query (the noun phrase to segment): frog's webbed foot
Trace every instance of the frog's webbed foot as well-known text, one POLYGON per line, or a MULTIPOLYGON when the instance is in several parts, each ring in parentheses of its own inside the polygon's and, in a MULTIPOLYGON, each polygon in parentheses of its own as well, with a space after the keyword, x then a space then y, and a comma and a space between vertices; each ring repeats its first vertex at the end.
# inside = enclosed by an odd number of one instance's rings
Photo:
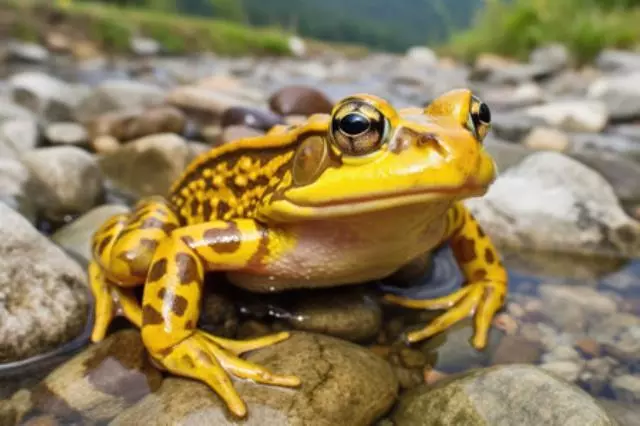
POLYGON ((92 342, 98 342, 104 339, 108 328, 112 320, 117 316, 124 316, 136 326, 140 328, 142 321, 142 313, 137 300, 132 289, 125 289, 111 283, 107 280, 104 273, 100 267, 95 261, 91 261, 89 265, 89 277, 90 285, 95 301, 95 319, 91 337, 92 342))
POLYGON ((295 376, 274 374, 266 368, 241 358, 238 355, 244 352, 269 346, 289 338, 289 333, 285 332, 244 341, 238 341, 216 337, 197 329, 194 333, 176 345, 161 359, 156 359, 162 366, 172 373, 202 381, 212 388, 222 398, 233 413, 241 417, 245 415, 247 411, 246 406, 234 386, 227 372, 239 378, 252 380, 260 383, 290 387, 298 387, 301 380, 295 376))
POLYGON ((481 350, 486 346, 490 326, 496 312, 500 309, 503 304, 505 293, 505 285, 501 283, 494 283, 490 281, 478 281, 466 285, 458 291, 443 297, 425 300, 416 300, 389 294, 385 296, 385 300, 398 305, 414 309, 437 310, 448 310, 443 314, 437 317, 428 325, 421 329, 407 333, 406 340, 411 343, 423 340, 446 330, 459 321, 470 316, 474 316, 474 334, 472 338, 472 344, 476 349, 481 350))

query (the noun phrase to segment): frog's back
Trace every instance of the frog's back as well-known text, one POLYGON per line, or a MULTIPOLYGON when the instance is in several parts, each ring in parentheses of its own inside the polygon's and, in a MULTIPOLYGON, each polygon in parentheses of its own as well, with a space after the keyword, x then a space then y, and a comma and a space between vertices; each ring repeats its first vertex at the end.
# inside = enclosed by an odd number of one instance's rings
POLYGON ((182 223, 186 225, 219 219, 228 220, 235 218, 253 218, 259 204, 265 196, 279 190, 283 190, 291 185, 289 171, 299 141, 314 134, 325 135, 326 123, 322 120, 294 127, 279 127, 262 136, 242 139, 219 146, 196 157, 169 191, 169 199, 182 223))

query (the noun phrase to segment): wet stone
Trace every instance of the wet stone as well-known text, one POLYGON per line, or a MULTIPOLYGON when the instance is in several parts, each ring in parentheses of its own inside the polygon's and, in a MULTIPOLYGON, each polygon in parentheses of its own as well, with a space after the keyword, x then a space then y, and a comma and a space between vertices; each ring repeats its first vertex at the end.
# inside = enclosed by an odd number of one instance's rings
POLYGON ((305 86, 286 86, 272 94, 268 101, 271 110, 283 116, 292 115, 303 115, 308 116, 317 113, 330 113, 333 107, 333 103, 325 94, 314 88, 305 86))
POLYGON ((221 127, 224 128, 231 126, 244 126, 261 131, 265 132, 277 124, 284 124, 284 118, 270 111, 256 108, 235 107, 231 107, 224 112, 221 118, 221 127))
POLYGON ((42 414, 48 414, 67 421, 72 421, 84 418, 94 421, 103 421, 111 419, 160 387, 162 380, 161 372, 151 365, 137 330, 126 330, 115 333, 99 343, 90 346, 82 352, 52 371, 43 381, 33 388, 31 398, 33 409, 27 413, 27 417, 42 414))
POLYGON ((58 146, 38 149, 26 153, 22 159, 34 179, 30 183, 30 191, 33 191, 35 201, 48 219, 58 220, 67 215, 79 214, 87 211, 96 205, 103 194, 103 177, 95 157, 81 148, 73 146, 58 146))
POLYGON ((151 135, 161 133, 168 133, 183 134, 187 124, 185 114, 177 108, 170 106, 158 106, 146 109, 132 109, 120 110, 103 114, 90 121, 88 124, 89 131, 92 139, 102 136, 109 136, 113 137, 121 142, 124 142, 151 135))
POLYGON ((464 424, 469 426, 502 425, 536 426, 541 425, 557 426, 566 425, 576 426, 591 425, 617 426, 617 424, 596 402, 593 398, 579 388, 563 381, 535 366, 520 365, 494 367, 473 371, 441 380, 432 385, 424 385, 409 391, 403 395, 390 417, 396 426, 451 426, 464 424))
POLYGON ((166 133, 147 136, 128 143, 100 157, 99 162, 101 170, 113 185, 119 190, 139 197, 149 195, 165 195, 170 187, 181 174, 187 165, 187 159, 190 154, 185 140, 178 135, 166 133))
MULTIPOLYGON (((298 389, 262 385, 247 381, 235 381, 235 387, 247 405, 248 414, 243 424, 248 426, 255 425, 333 425, 368 426, 390 409, 398 391, 398 383, 388 363, 370 351, 354 344, 330 337, 297 331, 286 341, 250 353, 247 359, 282 374, 294 374, 299 376, 303 385, 298 389)), ((216 394, 205 385, 195 381, 172 377, 166 379, 160 389, 117 417, 110 425, 115 426, 142 424, 150 426, 171 424, 194 425, 204 424, 229 425, 237 423, 216 394)))
POLYGON ((0 362, 10 362, 24 359, 50 351, 70 341, 83 331, 88 313, 88 291, 85 272, 59 248, 38 232, 26 219, 3 203, 0 203, 0 301, 0 362))
POLYGON ((373 338, 379 331, 382 321, 382 314, 379 304, 376 299, 370 292, 348 289, 342 291, 333 289, 333 291, 320 291, 311 293, 307 297, 302 296, 290 307, 287 317, 289 323, 295 328, 301 330, 326 334, 352 341, 358 342, 373 338))

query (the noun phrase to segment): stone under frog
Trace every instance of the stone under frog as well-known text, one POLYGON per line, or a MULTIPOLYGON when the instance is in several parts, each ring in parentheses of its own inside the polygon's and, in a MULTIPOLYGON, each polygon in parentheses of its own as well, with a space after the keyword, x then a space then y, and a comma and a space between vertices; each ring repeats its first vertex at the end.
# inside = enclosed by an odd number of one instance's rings
POLYGON ((507 275, 496 248, 461 200, 483 195, 498 176, 495 163, 482 144, 491 124, 490 108, 466 88, 446 92, 422 108, 395 109, 385 100, 370 94, 357 94, 338 101, 330 114, 313 114, 302 125, 277 125, 263 136, 242 139, 212 149, 193 160, 165 197, 155 196, 140 200, 132 212, 111 217, 95 232, 89 269, 91 288, 96 300, 96 317, 91 340, 102 341, 113 317, 123 315, 141 330, 142 339, 155 365, 172 373, 204 382, 220 395, 232 412, 241 418, 248 410, 235 389, 229 375, 273 385, 292 387, 300 385, 298 377, 278 374, 241 358, 242 353, 271 345, 289 338, 289 331, 243 341, 223 338, 198 329, 205 272, 223 272, 234 285, 259 293, 358 284, 387 277, 415 259, 448 242, 466 279, 466 285, 449 295, 432 300, 415 300, 385 294, 386 301, 409 308, 446 311, 422 328, 405 334, 407 343, 420 341, 443 331, 465 317, 473 316, 475 330, 471 342, 478 350, 485 347, 491 321, 503 305, 507 291, 507 275), (141 304, 132 290, 144 285, 141 304))

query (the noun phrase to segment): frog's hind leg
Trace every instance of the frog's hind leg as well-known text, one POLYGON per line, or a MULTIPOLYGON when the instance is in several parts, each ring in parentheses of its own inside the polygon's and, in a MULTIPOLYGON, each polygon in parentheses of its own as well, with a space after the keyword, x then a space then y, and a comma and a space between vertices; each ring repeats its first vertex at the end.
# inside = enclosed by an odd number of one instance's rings
POLYGON ((95 299, 96 316, 91 338, 94 343, 103 339, 110 324, 115 316, 123 316, 140 328, 142 324, 142 311, 133 291, 133 288, 144 284, 151 260, 157 246, 178 224, 178 220, 166 201, 159 197, 150 197, 140 201, 131 213, 115 215, 103 224, 94 235, 92 246, 93 258, 89 265, 90 286, 95 299))

